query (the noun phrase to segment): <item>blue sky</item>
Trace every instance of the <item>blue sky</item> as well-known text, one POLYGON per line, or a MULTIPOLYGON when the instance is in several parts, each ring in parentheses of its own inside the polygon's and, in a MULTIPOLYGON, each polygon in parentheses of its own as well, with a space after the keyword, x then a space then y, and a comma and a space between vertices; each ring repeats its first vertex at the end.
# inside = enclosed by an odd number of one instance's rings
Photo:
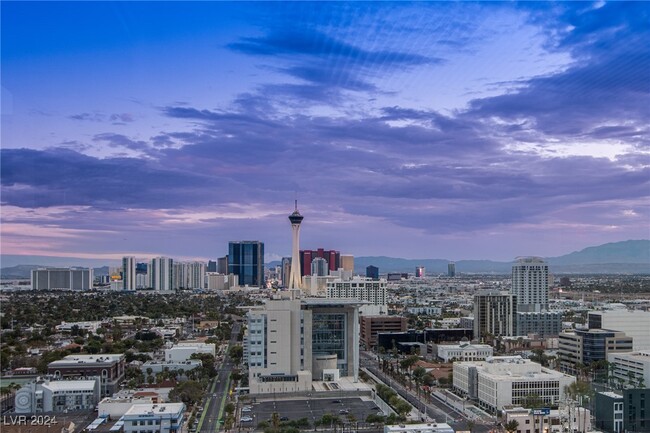
POLYGON ((301 240, 304 248, 325 247, 352 254, 428 258, 509 260, 518 255, 552 256, 607 242, 650 237, 649 182, 650 4, 643 2, 452 3, 176 2, 2 2, 2 146, 1 151, 2 253, 106 258, 163 255, 179 258, 213 258, 226 254, 228 240, 259 239, 266 243, 267 260, 290 254, 290 230, 287 218, 297 194, 304 219, 301 240))

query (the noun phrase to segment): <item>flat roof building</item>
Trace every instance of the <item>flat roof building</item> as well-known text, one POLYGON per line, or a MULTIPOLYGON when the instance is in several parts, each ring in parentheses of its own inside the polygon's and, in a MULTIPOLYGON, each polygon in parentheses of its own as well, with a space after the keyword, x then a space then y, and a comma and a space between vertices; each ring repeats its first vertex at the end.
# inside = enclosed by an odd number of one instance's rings
POLYGON ((156 433, 174 433, 181 432, 184 419, 185 405, 182 403, 164 403, 160 404, 135 404, 122 416, 124 433, 137 433, 141 432, 156 433))
POLYGON ((502 410, 506 405, 522 405, 530 394, 537 394, 547 406, 557 405, 564 397, 564 387, 576 381, 574 377, 543 367, 539 364, 519 356, 501 356, 489 358, 485 361, 463 362, 456 362, 453 366, 453 387, 456 394, 476 400, 481 408, 492 413, 502 410))
POLYGON ((609 329, 623 332, 629 337, 633 339, 633 350, 637 351, 642 350, 650 350, 650 311, 632 310, 623 309, 619 309, 598 311, 592 311, 588 312, 588 325, 589 329, 609 329))
POLYGON ((102 397, 111 395, 117 391, 119 383, 125 378, 125 356, 122 354, 102 354, 100 355, 69 355, 60 360, 54 361, 48 364, 48 373, 57 378, 67 378, 100 377, 100 396, 102 397))
POLYGON ((360 340, 365 346, 368 349, 374 348, 377 344, 377 335, 381 332, 401 332, 406 331, 408 322, 407 318, 400 316, 375 315, 371 316, 364 316, 366 315, 360 317, 360 340))
POLYGON ((264 306, 253 307, 247 312, 248 330, 246 353, 248 357, 250 393, 257 394, 308 391, 312 389, 312 380, 335 381, 340 377, 351 377, 355 383, 358 379, 359 357, 359 307, 363 302, 347 299, 299 298, 298 289, 283 293, 284 298, 269 299, 264 306))

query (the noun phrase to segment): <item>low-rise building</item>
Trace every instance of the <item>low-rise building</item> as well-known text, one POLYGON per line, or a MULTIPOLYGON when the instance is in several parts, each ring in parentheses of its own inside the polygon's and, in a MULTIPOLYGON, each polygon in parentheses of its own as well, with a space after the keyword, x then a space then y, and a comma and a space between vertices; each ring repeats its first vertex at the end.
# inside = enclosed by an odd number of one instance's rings
POLYGON ((164 371, 182 370, 186 372, 202 366, 202 361, 198 359, 191 359, 184 361, 147 361, 140 366, 141 371, 146 374, 148 369, 151 369, 153 375, 154 374, 164 371))
POLYGON ((627 336, 624 332, 604 329, 598 329, 578 330, 574 330, 560 333, 559 338, 559 344, 558 357, 561 370, 572 374, 576 372, 578 364, 588 365, 596 361, 603 360, 607 360, 608 354, 616 352, 628 352, 632 351, 633 343, 632 338, 627 336))
POLYGON ((69 355, 60 360, 54 361, 48 364, 48 374, 52 375, 56 378, 63 378, 70 379, 100 376, 100 394, 102 397, 111 395, 117 390, 119 385, 125 376, 125 356, 122 354, 102 354, 100 355, 69 355))
POLYGON ((607 359, 613 369, 613 375, 620 384, 627 384, 627 386, 642 388, 650 386, 650 349, 645 351, 610 353, 607 355, 607 359))
POLYGON ((155 403, 153 398, 149 396, 140 397, 128 396, 130 397, 114 398, 107 397, 101 400, 98 405, 98 416, 103 417, 108 416, 112 419, 119 419, 135 404, 147 404, 151 405, 155 403))
POLYGON ((615 392, 600 392, 595 394, 595 426, 596 428, 609 433, 620 433, 623 431, 624 421, 624 402, 623 395, 615 392))
POLYGON ((453 428, 448 424, 444 423, 440 423, 430 422, 432 423, 411 424, 389 425, 384 426, 384 433, 454 433, 453 428))
POLYGON ((544 432, 553 433, 574 432, 587 432, 591 431, 591 413, 588 409, 580 407, 565 407, 561 410, 551 409, 546 408, 540 409, 528 409, 521 407, 505 407, 502 412, 505 418, 504 424, 511 421, 517 421, 518 425, 516 433, 535 433, 544 432))
POLYGON ((143 432, 152 433, 181 433, 184 420, 185 405, 182 403, 164 403, 162 404, 135 404, 131 406, 123 416, 123 425, 124 433, 139 433, 143 432))
POLYGON ((489 358, 485 361, 463 362, 454 362, 453 373, 453 389, 457 394, 475 400, 480 407, 492 413, 496 412, 507 405, 522 405, 530 395, 537 394, 547 406, 557 405, 564 397, 564 388, 575 381, 575 377, 571 376, 543 367, 539 364, 519 356, 501 356, 489 358))
POLYGON ((369 349, 374 348, 377 344, 377 335, 381 332, 402 332, 407 330, 408 321, 405 317, 399 316, 388 316, 384 315, 374 316, 364 316, 366 315, 360 317, 360 341, 369 349))
POLYGON ((209 355, 215 356, 216 352, 216 345, 212 343, 192 342, 181 342, 165 350, 165 360, 168 362, 181 362, 189 360, 193 354, 198 353, 211 354, 209 355))
POLYGON ((59 413, 67 411, 80 410, 90 410, 94 408, 99 400, 99 378, 84 380, 51 380, 47 379, 26 384, 21 389, 16 392, 15 399, 15 413, 59 413))
POLYGON ((481 361, 493 356, 493 347, 485 344, 472 344, 468 341, 462 341, 458 344, 443 344, 437 345, 437 355, 443 362, 458 361, 481 361))

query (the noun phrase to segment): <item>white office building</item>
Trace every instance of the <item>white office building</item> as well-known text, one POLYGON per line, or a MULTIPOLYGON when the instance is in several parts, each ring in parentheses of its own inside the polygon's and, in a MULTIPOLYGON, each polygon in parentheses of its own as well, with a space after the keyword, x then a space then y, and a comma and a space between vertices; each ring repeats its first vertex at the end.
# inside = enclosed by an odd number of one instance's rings
POLYGON ((588 312, 588 323, 589 329, 607 329, 621 331, 633 339, 633 351, 650 350, 650 311, 619 309, 614 310, 592 311, 588 312))
POLYGON ((455 392, 460 395, 475 400, 481 408, 492 413, 496 413, 507 405, 522 405, 528 396, 536 394, 543 400, 545 405, 550 406, 557 405, 564 397, 564 387, 576 381, 575 377, 554 371, 519 356, 502 356, 489 358, 485 361, 463 362, 455 362, 453 368, 453 387, 455 392))
POLYGON ((144 432, 151 433, 181 433, 184 420, 185 405, 182 403, 163 403, 161 404, 134 404, 122 417, 124 433, 140 433, 144 432))
POLYGON ((268 300, 264 306, 253 307, 247 312, 248 332, 245 351, 248 359, 250 393, 255 394, 307 391, 312 390, 312 380, 318 381, 335 382, 342 377, 350 377, 354 382, 358 381, 359 352, 359 302, 355 300, 311 298, 299 299, 297 290, 293 290, 275 299, 268 300))
POLYGON ((443 362, 460 361, 482 361, 493 355, 493 347, 485 344, 472 344, 467 341, 463 341, 458 344, 441 344, 437 346, 437 355, 443 362))
POLYGON ((47 380, 29 383, 16 392, 15 399, 15 413, 60 413, 65 411, 82 410, 92 410, 99 401, 99 378, 87 380, 63 380, 53 381, 47 380))
POLYGON ((642 388, 646 388, 650 386, 650 350, 622 353, 611 353, 607 354, 607 360, 612 365, 613 371, 613 375, 620 384, 626 384, 626 386, 642 388))
POLYGON ((213 343, 191 342, 181 342, 165 350, 165 362, 182 362, 190 360, 192 354, 201 353, 209 354, 215 357, 216 351, 216 345, 213 343))

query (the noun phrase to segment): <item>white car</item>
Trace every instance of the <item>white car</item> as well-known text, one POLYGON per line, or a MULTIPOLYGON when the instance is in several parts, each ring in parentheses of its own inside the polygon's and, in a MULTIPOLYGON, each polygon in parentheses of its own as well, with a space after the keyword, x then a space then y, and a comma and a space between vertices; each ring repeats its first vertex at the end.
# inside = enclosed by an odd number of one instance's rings
POLYGON ((249 422, 253 421, 253 418, 249 416, 245 416, 240 418, 240 422, 249 422))
POLYGON ((241 411, 244 412, 251 412, 252 410, 253 409, 249 406, 244 406, 241 411))

